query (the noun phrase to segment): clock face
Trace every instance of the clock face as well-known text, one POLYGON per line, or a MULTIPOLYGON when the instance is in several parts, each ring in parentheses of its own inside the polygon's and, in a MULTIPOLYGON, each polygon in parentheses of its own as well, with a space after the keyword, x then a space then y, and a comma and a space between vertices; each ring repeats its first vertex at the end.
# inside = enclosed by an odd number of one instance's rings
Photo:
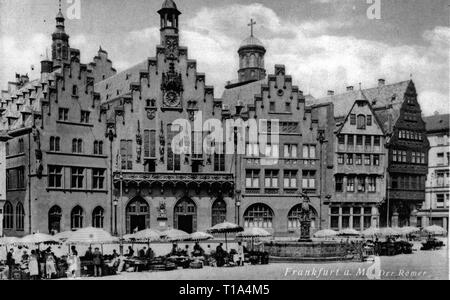
POLYGON ((166 101, 165 102, 167 106, 173 107, 178 106, 180 101, 179 98, 178 94, 172 91, 168 91, 170 92, 167 92, 165 97, 166 101))

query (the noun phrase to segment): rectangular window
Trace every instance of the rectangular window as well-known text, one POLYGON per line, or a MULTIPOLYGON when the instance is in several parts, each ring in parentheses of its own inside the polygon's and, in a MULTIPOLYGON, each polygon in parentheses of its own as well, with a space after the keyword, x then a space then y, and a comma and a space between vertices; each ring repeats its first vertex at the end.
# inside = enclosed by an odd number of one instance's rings
POLYGON ((78 189, 79 189, 83 188, 84 178, 84 168, 72 167, 71 170, 71 188, 78 189))
POLYGON ((80 122, 83 123, 88 124, 89 122, 90 116, 90 112, 88 111, 81 111, 81 118, 80 122))
POLYGON ((316 146, 314 145, 303 145, 303 158, 306 159, 315 159, 316 157, 316 146))
POLYGON ((62 167, 58 166, 48 166, 48 187, 53 188, 62 188, 62 167))
MULTIPOLYGON (((169 124, 167 127, 167 170, 170 171, 180 171, 181 169, 181 155, 177 154, 174 153, 172 147, 172 141, 175 136, 180 133, 177 131, 172 131, 172 125, 169 124)), ((178 145, 181 146, 183 145, 178 145)))
POLYGON ((347 192, 354 192, 355 190, 355 177, 351 176, 353 177, 348 177, 347 180, 347 192))
POLYGON ((347 159, 346 164, 349 165, 353 165, 353 154, 347 154, 347 159))
POLYGON ((358 179, 358 192, 365 192, 366 187, 365 186, 365 177, 363 176, 358 176, 357 181, 358 179))
POLYGON ((350 117, 350 125, 356 125, 356 114, 351 114, 350 117))
POLYGON ((284 171, 284 188, 297 188, 297 171, 291 170, 288 170, 284 171))
POLYGON ((362 146, 363 144, 363 136, 361 135, 357 135, 357 140, 356 138, 357 142, 357 146, 362 146))
POLYGON ((339 136, 338 134, 338 150, 343 151, 341 150, 345 150, 345 135, 340 134, 339 136))
POLYGON ((120 146, 121 166, 122 170, 132 170, 133 168, 133 164, 132 157, 133 159, 132 149, 132 145, 133 141, 131 140, 121 140, 120 145, 120 146))
POLYGON ((22 166, 23 167, 14 168, 6 170, 6 184, 7 190, 14 190, 21 189, 25 188, 25 178, 24 167, 22 166))
POLYGON ((316 189, 316 171, 308 170, 302 172, 302 177, 303 175, 302 182, 302 188, 305 189, 316 189))
POLYGON ((445 195, 443 194, 437 194, 436 197, 436 208, 444 208, 445 206, 445 195))
POLYGON ((348 135, 347 138, 347 147, 349 150, 353 150, 354 146, 354 135, 348 135))
POLYGON ((365 154, 364 157, 364 163, 366 166, 370 166, 371 164, 371 155, 367 154, 365 154))
POLYGON ((270 102, 269 107, 269 111, 271 112, 275 112, 275 102, 270 102))
POLYGON ((284 147, 284 157, 287 158, 297 158, 297 150, 298 146, 294 144, 285 144, 284 147))
POLYGON ((362 165, 362 154, 356 154, 356 156, 355 161, 356 165, 362 165))
POLYGON ((258 144, 248 143, 246 147, 246 152, 247 156, 252 157, 252 156, 257 157, 259 157, 259 146, 258 144))
POLYGON ((156 131, 154 130, 144 130, 144 136, 143 140, 144 144, 144 157, 147 158, 155 158, 156 156, 156 131))
POLYGON ((68 115, 69 109, 65 108, 59 108, 59 111, 58 120, 63 121, 67 121, 68 119, 68 115))
POLYGON ((374 176, 370 176, 369 178, 368 176, 368 191, 371 192, 376 192, 377 188, 376 183, 376 179, 378 179, 374 176))
POLYGON ((259 170, 247 170, 246 173, 246 187, 249 188, 259 188, 259 178, 260 174, 259 170))
POLYGON ((372 126, 372 115, 367 115, 367 126, 372 126))
POLYGON ((103 169, 93 169, 92 172, 92 188, 95 189, 104 189, 105 174, 105 170, 103 169))
POLYGON ((372 146, 372 136, 366 136, 365 139, 365 150, 369 152, 370 150, 371 152, 372 146))
POLYGON ((375 166, 379 166, 380 164, 380 156, 378 155, 373 155, 373 165, 375 166))
POLYGON ((338 154, 337 157, 338 164, 344 164, 344 154, 338 154))
POLYGON ((215 148, 214 157, 214 171, 217 172, 224 172, 225 170, 225 154, 224 147, 226 147, 222 144, 216 144, 214 148, 215 148))
POLYGON ((343 192, 343 176, 341 175, 336 175, 335 180, 335 191, 338 192, 343 192))
POLYGON ((266 170, 265 173, 265 188, 278 188, 278 171, 276 170, 266 170))
POLYGON ((292 112, 291 105, 291 103, 290 102, 286 102, 285 105, 285 112, 292 112))
POLYGON ((376 151, 379 151, 381 146, 381 137, 379 136, 375 136, 374 139, 374 146, 376 151))

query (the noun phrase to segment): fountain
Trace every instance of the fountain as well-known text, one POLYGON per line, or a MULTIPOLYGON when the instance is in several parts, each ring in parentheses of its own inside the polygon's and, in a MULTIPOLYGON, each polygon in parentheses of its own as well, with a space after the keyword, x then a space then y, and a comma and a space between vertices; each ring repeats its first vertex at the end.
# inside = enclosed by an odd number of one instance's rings
POLYGON ((264 244, 265 251, 268 251, 271 261, 288 262, 329 261, 334 261, 345 260, 347 256, 347 248, 345 243, 333 241, 313 241, 310 234, 311 222, 310 200, 306 193, 300 193, 300 197, 303 199, 302 204, 302 209, 299 216, 300 226, 301 232, 299 241, 272 241, 264 244))

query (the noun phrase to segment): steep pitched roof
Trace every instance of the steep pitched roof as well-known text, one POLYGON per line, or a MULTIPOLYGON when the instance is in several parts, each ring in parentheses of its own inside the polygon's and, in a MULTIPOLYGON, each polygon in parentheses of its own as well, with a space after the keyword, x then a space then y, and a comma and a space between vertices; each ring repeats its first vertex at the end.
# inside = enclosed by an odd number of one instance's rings
POLYGON ((100 93, 101 97, 101 102, 108 102, 108 101, 124 95, 130 92, 130 84, 135 82, 139 82, 140 78, 140 70, 147 70, 148 62, 149 61, 145 60, 117 74, 95 84, 94 88, 96 92, 100 93))
POLYGON ((241 104, 245 106, 254 104, 254 99, 255 95, 261 95, 261 89, 262 85, 266 84, 266 79, 263 80, 252 82, 251 83, 239 86, 229 89, 225 89, 221 99, 222 99, 223 104, 228 105, 232 107, 238 104, 237 101, 241 104))
MULTIPOLYGON (((372 107, 376 113, 379 120, 383 125, 386 132, 390 132, 392 124, 395 124, 400 114, 400 109, 404 101, 404 95, 412 81, 409 80, 389 85, 378 86, 376 87, 362 90, 363 94, 371 104, 372 107)), ((360 94, 359 90, 354 91, 349 91, 345 93, 326 97, 306 102, 310 105, 315 104, 328 103, 330 102, 334 104, 334 114, 336 119, 346 117, 355 100, 359 100, 360 94)))
POLYGON ((450 128, 450 114, 442 114, 440 115, 435 115, 427 117, 424 117, 424 121, 426 124, 426 128, 427 132, 449 132, 450 128))

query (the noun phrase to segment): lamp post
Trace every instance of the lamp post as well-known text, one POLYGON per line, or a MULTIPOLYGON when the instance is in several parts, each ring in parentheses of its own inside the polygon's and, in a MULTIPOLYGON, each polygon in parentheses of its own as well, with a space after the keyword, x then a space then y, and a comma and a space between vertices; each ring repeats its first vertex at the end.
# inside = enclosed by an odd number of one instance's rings
POLYGON ((113 201, 114 211, 114 235, 116 236, 118 235, 117 220, 117 210, 118 204, 119 202, 117 198, 116 197, 113 201))
POLYGON ((236 190, 236 196, 235 194, 236 200, 235 199, 236 210, 236 224, 240 226, 240 216, 241 198, 241 190, 237 189, 239 190, 236 190))
POLYGON ((317 141, 319 142, 320 146, 320 173, 319 202, 319 230, 323 229, 322 228, 322 206, 323 198, 322 200, 323 194, 323 163, 323 145, 326 141, 325 136, 325 130, 319 128, 318 132, 317 141))
POLYGON ((111 232, 113 232, 113 214, 112 212, 114 204, 113 205, 114 199, 114 195, 113 197, 114 191, 114 186, 113 179, 114 181, 113 168, 113 142, 116 137, 115 128, 115 122, 112 122, 108 121, 107 124, 107 131, 105 135, 108 139, 110 143, 110 198, 111 212, 110 216, 111 232))

